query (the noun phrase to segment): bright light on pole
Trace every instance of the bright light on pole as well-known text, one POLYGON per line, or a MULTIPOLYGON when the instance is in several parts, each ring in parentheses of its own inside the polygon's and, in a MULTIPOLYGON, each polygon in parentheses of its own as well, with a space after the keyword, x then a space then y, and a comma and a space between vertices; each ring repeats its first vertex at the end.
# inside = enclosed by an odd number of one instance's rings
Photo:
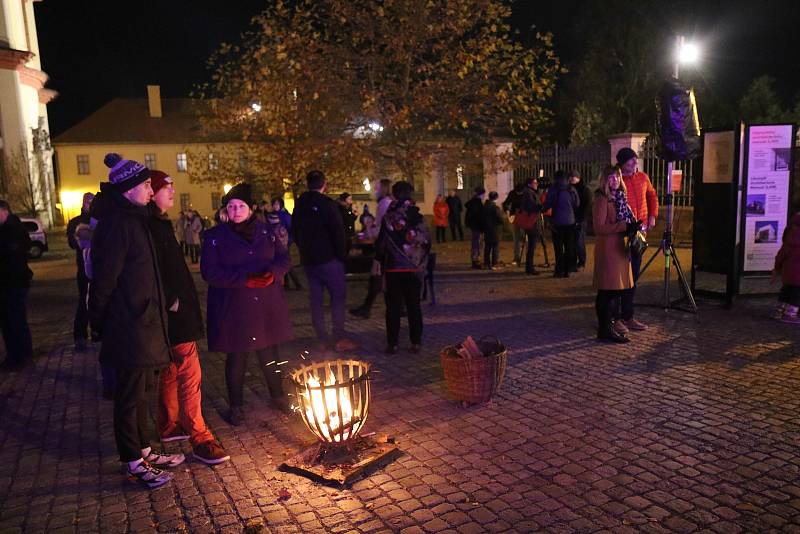
POLYGON ((250 104, 253 111, 258 112, 260 112, 262 108, 261 103, 257 101, 254 102, 250 104))
POLYGON ((697 64, 700 58, 700 49, 698 45, 690 42, 686 42, 683 35, 678 35, 676 41, 674 72, 674 78, 679 79, 680 65, 692 65, 697 64))

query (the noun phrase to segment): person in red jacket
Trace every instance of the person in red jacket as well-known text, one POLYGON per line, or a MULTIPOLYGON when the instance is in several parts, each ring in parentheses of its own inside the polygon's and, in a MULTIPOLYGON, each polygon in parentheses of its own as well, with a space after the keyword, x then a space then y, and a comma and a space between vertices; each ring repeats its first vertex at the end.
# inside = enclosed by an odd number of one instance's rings
MULTIPOLYGON (((647 174, 637 169, 638 158, 637 154, 633 149, 626 147, 619 150, 616 156, 617 162, 621 170, 628 197, 628 202, 636 219, 642 222, 642 231, 646 233, 648 229, 655 227, 659 206, 657 194, 647 174)), ((634 281, 634 287, 626 291, 622 299, 621 322, 627 329, 636 330, 645 330, 647 326, 634 318, 634 300, 636 285, 641 268, 642 256, 631 253, 631 265, 634 281)))
POLYGON ((436 228, 436 242, 441 243, 446 242, 446 230, 448 226, 449 208, 442 195, 437 195, 433 208, 434 216, 434 224, 436 228))
POLYGON ((773 272, 773 280, 780 274, 783 285, 779 297, 779 306, 775 317, 783 322, 795 324, 800 324, 800 317, 798 313, 800 306, 800 212, 792 217, 790 226, 785 231, 782 245, 775 259, 775 264, 773 272))

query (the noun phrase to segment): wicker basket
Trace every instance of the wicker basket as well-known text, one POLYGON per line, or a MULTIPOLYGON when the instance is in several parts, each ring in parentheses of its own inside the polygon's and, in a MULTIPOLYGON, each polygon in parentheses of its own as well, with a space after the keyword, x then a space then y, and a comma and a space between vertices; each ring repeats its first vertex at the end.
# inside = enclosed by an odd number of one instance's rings
POLYGON ((483 403, 489 400, 495 393, 503 381, 507 363, 507 348, 496 339, 490 340, 483 338, 478 343, 479 349, 488 356, 478 358, 464 359, 457 354, 457 346, 449 346, 442 349, 440 353, 441 364, 444 372, 445 381, 452 396, 457 400, 467 404, 483 403))

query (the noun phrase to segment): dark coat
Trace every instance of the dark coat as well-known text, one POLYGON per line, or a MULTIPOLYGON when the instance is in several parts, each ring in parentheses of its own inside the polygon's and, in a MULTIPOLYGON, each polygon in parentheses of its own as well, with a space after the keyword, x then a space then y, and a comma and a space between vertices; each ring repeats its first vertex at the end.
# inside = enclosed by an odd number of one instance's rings
POLYGON ((201 270, 203 278, 208 282, 207 321, 208 346, 211 351, 230 353, 257 350, 284 342, 292 338, 288 306, 281 282, 292 265, 287 251, 267 225, 258 221, 253 242, 249 243, 242 237, 234 232, 229 224, 221 224, 207 230, 201 253, 201 270), (274 282, 265 288, 246 288, 247 274, 263 273, 267 271, 274 275, 274 282))
POLYGON ((500 230, 503 226, 503 218, 501 209, 493 200, 487 200, 483 207, 483 226, 485 234, 485 241, 488 243, 495 243, 499 242, 500 230))
POLYGON ((460 221, 461 214, 463 207, 461 199, 456 195, 452 196, 447 196, 445 200, 447 204, 449 209, 449 213, 448 217, 450 221, 460 221))
POLYGON ((107 188, 114 205, 98 224, 92 237, 91 256, 93 277, 90 286, 88 307, 92 328, 100 333, 102 338, 101 360, 118 368, 145 368, 157 369, 165 367, 170 363, 167 311, 154 243, 148 224, 149 214, 146 206, 136 206, 114 190, 107 188))
POLYGON ((83 254, 76 237, 76 231, 79 225, 83 224, 87 226, 90 222, 90 216, 88 211, 82 210, 81 214, 69 220, 66 231, 69 247, 76 251, 76 262, 78 277, 85 276, 85 270, 83 254))
POLYGON ((577 191, 580 204, 579 208, 576 213, 576 222, 580 223, 587 221, 591 218, 592 202, 592 192, 582 179, 578 183, 573 186, 577 191))
POLYGON ((30 239, 27 230, 16 215, 9 213, 5 223, 0 226, 0 287, 29 288, 33 274, 28 265, 28 253, 30 246, 30 239))
POLYGON ((475 231, 484 232, 484 226, 483 203, 479 196, 475 196, 465 203, 465 225, 470 229, 475 231))
POLYGON ((292 237, 297 244, 300 252, 301 261, 302 265, 320 265, 336 259, 344 262, 347 255, 347 240, 343 221, 337 203, 322 193, 315 191, 309 191, 302 194, 297 201, 292 216, 292 237))
POLYGON ((375 245, 375 258, 386 272, 414 272, 421 274, 426 265, 431 246, 430 234, 418 207, 410 200, 392 202, 383 218, 379 236, 375 245))
POLYGON ((781 273, 781 277, 783 285, 796 286, 800 286, 800 215, 795 215, 791 221, 793 223, 787 226, 782 245, 775 259, 775 270, 781 273))
POLYGON ((546 198, 543 206, 543 210, 552 209, 552 223, 559 226, 574 225, 576 222, 576 212, 580 206, 580 200, 577 192, 574 187, 566 183, 561 184, 557 183, 548 189, 546 198))
POLYGON ((199 300, 193 278, 186 264, 182 249, 175 236, 171 220, 166 215, 162 215, 156 205, 152 203, 149 206, 150 214, 149 225, 155 246, 166 300, 169 338, 171 346, 199 340, 203 335, 203 320, 199 300), (178 300, 178 309, 175 313, 168 309, 178 300))

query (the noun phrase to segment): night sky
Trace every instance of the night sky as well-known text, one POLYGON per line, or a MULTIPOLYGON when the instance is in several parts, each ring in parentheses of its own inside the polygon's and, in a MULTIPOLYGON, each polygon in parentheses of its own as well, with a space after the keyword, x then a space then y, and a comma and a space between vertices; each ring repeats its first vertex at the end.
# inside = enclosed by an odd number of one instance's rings
MULTIPOLYGON (((188 96, 194 83, 202 81, 207 75, 205 60, 221 42, 233 42, 268 0, 162 1, 151 0, 123 1, 46 0, 34 3, 43 68, 50 76, 49 86, 61 94, 49 105, 51 132, 56 136, 116 96, 144 97, 146 84, 160 84, 165 97, 188 96)), ((797 67, 800 2, 784 0, 756 2, 740 0, 705 0, 701 2, 678 2, 692 7, 676 10, 675 16, 662 22, 674 32, 701 38, 704 43, 703 69, 713 81, 711 88, 733 103, 754 77, 765 73, 775 77, 782 99, 793 100, 800 92, 800 71, 797 67)), ((590 35, 577 35, 573 26, 575 14, 586 0, 561 0, 554 2, 519 0, 515 6, 513 23, 522 32, 550 29, 555 35, 556 51, 568 68, 578 61, 590 35)), ((623 9, 609 14, 609 23, 618 23, 621 31, 637 20, 623 9)))

